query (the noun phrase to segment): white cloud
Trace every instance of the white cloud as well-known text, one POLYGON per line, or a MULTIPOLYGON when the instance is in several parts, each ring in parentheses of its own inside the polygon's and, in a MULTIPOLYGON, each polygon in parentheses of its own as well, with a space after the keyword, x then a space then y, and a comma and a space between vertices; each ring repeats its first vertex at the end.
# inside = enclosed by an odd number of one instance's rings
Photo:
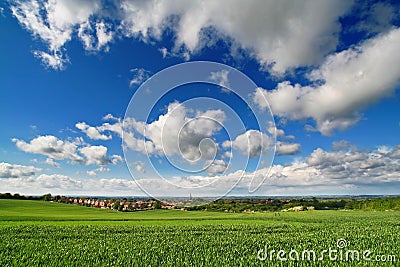
MULTIPOLYGON (((376 193, 384 188, 380 193, 396 191, 393 187, 400 184, 400 158, 393 155, 394 150, 398 152, 397 156, 400 155, 400 145, 393 148, 391 153, 384 154, 380 154, 378 150, 370 151, 365 150, 359 151, 352 146, 352 150, 343 149, 338 151, 326 151, 320 148, 316 149, 308 156, 301 160, 296 159, 291 163, 284 165, 274 165, 270 168, 260 169, 254 172, 247 172, 239 171, 225 174, 215 177, 194 176, 182 177, 176 177, 173 181, 174 184, 187 188, 200 187, 196 193, 204 195, 211 195, 220 192, 221 188, 227 188, 227 185, 233 185, 238 181, 238 177, 243 177, 232 192, 234 193, 249 195, 248 188, 250 182, 261 177, 268 176, 262 187, 255 193, 260 194, 270 193, 283 195, 292 194, 298 195, 306 192, 314 195, 319 192, 325 192, 337 194, 349 192, 359 194, 364 194, 366 189, 376 193), (207 185, 212 181, 213 183, 213 190, 208 187, 202 191, 202 186, 207 185)), ((156 190, 152 192, 163 192, 166 196, 168 191, 168 186, 159 182, 157 186, 151 187, 151 181, 139 180, 137 182, 146 188, 156 190)))
POLYGON ((87 135, 90 139, 95 140, 108 140, 112 138, 111 135, 107 135, 101 134, 98 128, 87 125, 85 122, 78 122, 80 123, 76 123, 75 126, 77 128, 87 135))
POLYGON ((110 169, 103 166, 98 167, 100 168, 95 169, 95 171, 102 172, 110 172, 110 169))
POLYGON ((375 188, 375 194, 378 188, 391 191, 390 187, 400 184, 400 160, 388 154, 381 154, 377 151, 342 150, 338 151, 328 151, 318 148, 303 160, 296 160, 290 164, 284 166, 280 165, 276 165, 272 166, 271 170, 265 169, 261 169, 253 173, 246 173, 244 181, 248 180, 252 175, 260 176, 269 175, 262 190, 270 190, 274 188, 279 192, 285 192, 278 189, 281 188, 286 189, 292 187, 294 194, 302 194, 304 190, 314 194, 321 191, 321 187, 328 192, 342 193, 351 188, 353 193, 356 192, 359 194, 365 193, 366 188, 370 187, 375 188))
MULTIPOLYGON (((211 137, 220 130, 226 118, 225 113, 221 110, 208 110, 204 112, 198 111, 194 117, 191 117, 184 105, 174 102, 169 105, 167 113, 159 116, 158 119, 146 125, 138 123, 134 124, 136 130, 140 133, 145 133, 145 137, 150 141, 145 142, 148 147, 147 153, 164 153, 168 156, 175 155, 179 155, 188 160, 210 159, 216 154, 216 145, 210 138, 208 142, 204 140, 211 137)), ((144 141, 135 140, 132 134, 132 140, 133 144, 130 148, 141 152, 145 152, 144 147, 144 141)))
MULTIPOLYGON (((261 66, 276 74, 282 74, 293 68, 319 65, 325 56, 335 50, 338 43, 339 17, 345 14, 352 5, 352 1, 317 1, 307 0, 294 3, 290 1, 245 1, 234 0, 228 7, 225 2, 207 1, 123 1, 115 6, 122 17, 110 17, 114 25, 106 22, 102 13, 102 2, 97 0, 82 1, 76 0, 23 1, 16 0, 11 3, 10 9, 21 25, 46 44, 47 51, 34 49, 34 55, 42 60, 43 64, 53 69, 63 69, 69 61, 64 45, 74 38, 75 33, 87 51, 108 51, 109 45, 117 33, 112 30, 117 29, 118 34, 140 38, 145 41, 153 41, 161 38, 164 31, 168 28, 176 33, 175 46, 170 53, 165 46, 159 49, 164 57, 181 53, 186 59, 206 46, 215 43, 215 37, 227 40, 226 44, 231 45, 232 53, 239 47, 244 49, 257 59, 261 66), (214 34, 207 34, 209 27, 213 27, 214 34)), ((341 67, 346 65, 344 73, 355 76, 358 66, 365 66, 376 74, 368 75, 365 71, 363 75, 369 77, 380 76, 371 66, 376 61, 380 64, 387 59, 364 60, 375 57, 377 53, 371 56, 366 46, 361 46, 360 52, 354 49, 331 56, 319 70, 316 79, 326 81, 325 85, 312 87, 326 93, 328 89, 339 85, 343 75, 339 74, 341 67), (334 66, 338 61, 340 66, 334 66)), ((397 12, 388 3, 376 3, 371 6, 366 6, 360 13, 363 20, 357 27, 358 30, 365 30, 372 33, 390 31, 397 12)), ((335 129, 345 129, 358 121, 360 116, 357 112, 339 116, 326 110, 326 116, 315 117, 307 113, 298 116, 315 118, 320 131, 328 135, 335 129)), ((307 99, 309 94, 317 97, 317 93, 309 93, 306 87, 294 87, 293 91, 303 91, 295 95, 307 99)), ((282 83, 280 94, 287 93, 286 98, 293 99, 292 95, 282 89, 291 85, 282 83)), ((391 48, 383 57, 400 54, 392 51, 396 40, 393 39, 391 48)), ((143 80, 139 74, 131 81, 131 85, 140 84, 143 80)), ((383 51, 390 47, 376 47, 376 50, 383 51)), ((293 111, 287 110, 282 112, 293 116, 293 111)), ((389 62, 396 62, 399 60, 395 57, 389 62)), ((355 85, 349 83, 348 87, 355 85)))
POLYGON ((393 149, 391 147, 384 145, 380 146, 378 146, 377 151, 381 154, 388 154, 388 153, 392 152, 393 149))
POLYGON ((199 52, 203 47, 215 44, 218 38, 225 39, 234 54, 238 47, 246 50, 259 61, 262 66, 280 74, 292 68, 317 64, 328 53, 335 50, 338 40, 337 34, 340 29, 339 17, 348 11, 353 1, 319 1, 305 0, 297 2, 286 0, 273 2, 252 0, 246 1, 232 0, 229 5, 221 1, 189 1, 181 0, 159 1, 155 0, 143 1, 124 1, 114 3, 116 9, 115 16, 110 16, 110 12, 102 12, 105 7, 100 0, 90 0, 86 1, 72 0, 25 1, 16 0, 11 3, 11 10, 21 25, 46 44, 49 51, 36 51, 36 56, 41 58, 44 64, 55 69, 62 69, 68 61, 64 47, 76 34, 81 40, 85 49, 89 51, 108 50, 108 45, 117 33, 112 32, 112 28, 118 29, 117 32, 123 36, 132 37, 151 43, 161 38, 165 30, 173 30, 175 43, 171 53, 164 47, 160 49, 163 56, 181 54, 187 61, 191 54, 199 52), (105 18, 113 20, 114 26, 105 22, 105 18))
POLYGON ((40 136, 31 140, 28 144, 25 141, 14 138, 12 140, 20 150, 29 153, 39 154, 44 155, 52 159, 61 160, 68 159, 74 162, 83 162, 83 158, 77 154, 77 147, 82 141, 78 139, 73 141, 64 141, 60 140, 54 136, 50 135, 40 136))
POLYGON ((168 50, 166 49, 168 48, 163 47, 159 49, 160 53, 162 54, 162 58, 164 58, 165 59, 169 54, 168 50))
POLYGON ((240 151, 245 155, 251 158, 258 157, 263 153, 271 147, 272 141, 266 134, 261 132, 257 130, 249 130, 244 133, 238 136, 232 141, 226 141, 222 144, 224 148, 228 148, 232 147, 240 151))
POLYGON ((85 172, 90 176, 97 176, 97 174, 94 170, 90 170, 85 172))
MULTIPOLYGON (((226 117, 225 113, 221 110, 213 110, 199 111, 187 109, 184 105, 177 102, 169 103, 166 113, 160 115, 157 119, 150 123, 138 122, 130 118, 126 118, 123 124, 124 130, 124 144, 128 149, 136 151, 149 156, 162 155, 169 157, 177 157, 191 164, 201 164, 215 159, 220 151, 219 146, 214 137, 221 129, 226 117)), ((222 164, 216 162, 207 170, 216 174, 218 169, 222 169, 222 164)), ((140 164, 137 171, 141 172, 143 170, 140 164)), ((111 129, 103 125, 97 128, 111 129)))
POLYGON ((309 86, 293 85, 289 81, 282 82, 272 91, 257 88, 253 96, 254 102, 265 108, 261 98, 265 96, 268 100, 275 115, 295 120, 307 118, 314 118, 317 128, 323 135, 331 135, 336 129, 344 130, 358 122, 361 117, 360 112, 365 108, 383 98, 391 95, 399 83, 400 77, 400 56, 398 43, 400 42, 400 29, 394 29, 389 32, 366 41, 359 46, 329 56, 322 65, 308 76, 315 84, 309 86))
MULTIPOLYGON (((184 105, 177 102, 174 102, 169 105, 165 114, 161 114, 157 119, 150 123, 141 122, 131 118, 122 119, 115 117, 111 114, 108 114, 102 119, 111 122, 105 122, 99 126, 90 126, 84 122, 77 123, 76 127, 80 129, 91 139, 97 140, 102 139, 107 140, 112 138, 111 132, 122 138, 122 131, 124 135, 124 146, 129 149, 151 156, 157 155, 178 156, 194 164, 201 160, 206 161, 214 159, 218 156, 225 158, 229 158, 233 156, 228 154, 219 155, 219 146, 216 142, 213 137, 221 128, 226 118, 225 114, 221 109, 213 110, 199 111, 187 109, 184 105)), ((114 165, 123 160, 121 156, 117 155, 113 155, 110 159, 104 157, 100 160, 94 162, 104 164, 110 160, 114 165)), ((78 150, 86 157, 88 148, 78 150)), ((90 156, 85 162, 90 165, 93 162, 90 156)), ((213 172, 217 167, 209 168, 213 172)), ((221 164, 213 164, 218 166, 221 170, 221 164)), ((101 154, 105 156, 106 150, 101 154)), ((142 171, 141 166, 138 171, 142 171)))
MULTIPOLYGON (((268 133, 281 139, 294 139, 296 138, 292 135, 286 135, 285 131, 282 129, 276 127, 272 121, 270 121, 267 129, 268 133)), ((262 106, 263 108, 267 107, 265 106, 267 102, 265 101, 261 101, 263 102, 257 102, 257 105, 262 106)), ((256 93, 254 94, 258 94, 263 91, 261 91, 258 89, 256 89, 256 93)), ((258 101, 261 99, 258 97, 253 98, 257 101, 258 101)))
MULTIPOLYGON (((268 176, 263 186, 256 193, 260 195, 266 194, 285 195, 314 194, 322 192, 338 194, 343 193, 362 194, 366 192, 373 193, 394 193, 400 184, 400 145, 389 148, 390 152, 379 150, 360 150, 350 145, 337 147, 335 151, 327 151, 320 148, 315 150, 308 156, 301 160, 296 160, 289 164, 272 166, 271 170, 267 169, 260 169, 254 172, 248 172, 238 171, 213 177, 201 176, 173 177, 171 182, 173 185, 163 180, 152 178, 135 179, 136 181, 116 178, 110 179, 77 179, 58 174, 44 174, 34 177, 35 172, 42 171, 32 166, 24 166, 5 163, 0 163, 0 191, 15 192, 30 194, 52 193, 69 194, 118 195, 145 195, 139 189, 136 183, 150 192, 157 192, 161 195, 171 195, 172 190, 178 196, 187 196, 188 188, 196 188, 190 191, 197 196, 211 196, 226 193, 220 190, 238 182, 238 177, 242 177, 232 193, 248 195, 248 186, 251 180, 258 177, 268 176), (15 171, 13 175, 9 174, 11 168, 15 171), (212 187, 202 187, 212 183, 212 187)), ((216 160, 216 165, 221 165, 221 169, 216 169, 216 173, 224 173, 225 162, 216 160)))
POLYGON ((139 138, 136 138, 133 132, 132 132, 126 131, 128 132, 124 132, 124 137, 123 142, 124 140, 124 146, 129 149, 140 152, 140 153, 145 154, 147 153, 152 154, 157 152, 155 148, 153 143, 150 141, 139 138))
MULTIPOLYGON (((268 125, 268 126, 267 130, 269 134, 274 135, 278 137, 285 137, 285 131, 282 129, 278 129, 271 120, 268 125)), ((257 105, 262 106, 262 108, 266 108, 266 101, 261 101, 263 102, 257 102, 257 105)), ((261 100, 259 99, 261 98, 257 95, 258 96, 254 99, 258 101, 261 100)), ((259 89, 256 89, 255 95, 256 94, 259 94, 259 89)), ((263 97, 262 95, 261 97, 263 97)))
POLYGON ((47 158, 45 161, 45 163, 54 167, 59 168, 60 168, 60 164, 56 162, 51 158, 47 158))
POLYGON ((139 172, 144 173, 146 172, 145 167, 145 166, 144 162, 140 161, 136 163, 135 170, 139 172))
POLYGON ((233 157, 233 153, 230 151, 226 151, 223 153, 223 157, 225 158, 228 158, 229 159, 233 157))
POLYGON ((219 37, 228 36, 233 40, 234 46, 239 46, 252 52, 263 66, 272 66, 272 71, 283 73, 289 68, 315 64, 327 53, 335 49, 337 42, 337 33, 340 28, 338 18, 346 12, 351 5, 352 1, 341 1, 333 3, 332 1, 303 1, 294 3, 290 1, 279 1, 275 2, 263 1, 231 1, 228 7, 225 2, 213 1, 147 1, 143 2, 123 1, 121 5, 124 15, 122 23, 127 35, 139 37, 145 40, 161 38, 163 31, 171 27, 176 33, 176 51, 183 45, 190 53, 198 52, 205 44, 210 43, 209 36, 203 32, 208 27, 213 27, 217 32, 219 37), (178 17, 177 24, 173 24, 172 16, 178 17))
POLYGON ((118 163, 123 161, 123 158, 119 155, 112 155, 111 158, 111 163, 115 165, 118 164, 118 163))
POLYGON ((400 145, 398 145, 391 151, 389 156, 392 158, 396 159, 400 159, 400 145))
POLYGON ((223 69, 225 70, 223 70, 216 72, 211 72, 211 74, 209 78, 212 81, 216 83, 220 86, 222 87, 222 91, 225 92, 230 92, 229 87, 230 89, 229 78, 228 80, 229 70, 223 69))
POLYGON ((110 114, 105 115, 103 118, 103 120, 108 121, 112 120, 117 121, 121 120, 120 119, 116 117, 109 113, 110 114))
MULTIPOLYGON (((298 143, 292 143, 281 141, 277 141, 276 146, 276 152, 278 156, 287 155, 293 155, 299 153, 301 145, 298 143)), ((289 140, 287 139, 293 140, 296 138, 292 135, 286 135, 285 131, 276 127, 273 122, 269 122, 268 128, 267 129, 268 133, 272 135, 272 136, 276 136, 276 138, 281 140, 284 139, 289 140)), ((265 101, 261 101, 262 105, 264 105, 265 101)), ((260 92, 257 88, 256 93, 256 94, 260 92)))
POLYGON ((218 174, 225 173, 223 172, 227 171, 228 165, 229 164, 222 160, 214 160, 206 170, 207 170, 209 176, 212 177, 218 174))
POLYGON ((91 165, 93 164, 102 166, 110 163, 110 159, 108 158, 107 157, 107 147, 103 146, 99 145, 101 146, 87 146, 80 149, 80 153, 84 155, 86 157, 86 161, 85 164, 87 165, 91 165))
POLYGON ((133 74, 133 78, 131 80, 129 85, 130 87, 135 86, 141 85, 144 81, 150 77, 150 71, 148 71, 142 68, 135 68, 130 70, 133 74))
POLYGON ((42 169, 31 166, 20 165, 16 164, 12 164, 4 162, 0 162, 0 178, 14 178, 31 177, 33 176, 38 172, 42 171, 42 169))
POLYGON ((300 146, 302 146, 298 143, 290 143, 278 141, 276 147, 277 156, 278 155, 291 155, 298 154, 300 151, 300 146))
POLYGON ((112 41, 114 33, 111 30, 111 25, 106 23, 103 21, 95 22, 93 26, 89 20, 80 25, 78 31, 78 36, 81 40, 84 46, 87 51, 99 51, 103 49, 107 52, 109 49, 108 43, 112 41))
POLYGON ((87 165, 91 165, 93 164, 101 166, 111 164, 118 164, 123 158, 119 155, 112 155, 111 158, 107 157, 107 147, 101 145, 99 146, 86 145, 82 140, 78 138, 73 141, 63 141, 54 136, 49 135, 45 136, 39 136, 33 139, 29 143, 15 138, 11 140, 15 142, 17 147, 21 150, 28 153, 39 154, 47 156, 45 163, 59 168, 59 164, 53 160, 69 160, 73 163, 79 163, 87 165))
POLYGON ((0 179, 0 191, 4 192, 19 193, 29 195, 38 195, 47 193, 65 195, 111 195, 115 196, 138 195, 144 195, 137 186, 133 180, 114 179, 103 179, 99 180, 95 179, 76 179, 65 175, 57 174, 43 174, 36 178, 24 178, 0 179))
POLYGON ((42 51, 34 51, 35 56, 41 58, 44 64, 49 67, 56 69, 62 69, 64 64, 68 62, 68 58, 64 55, 64 45, 71 40, 75 26, 87 22, 90 16, 98 11, 100 7, 99 1, 95 0, 91 1, 67 0, 52 0, 44 2, 35 0, 29 1, 23 1, 17 0, 12 2, 11 7, 12 13, 18 20, 21 25, 31 32, 33 36, 40 38, 48 46, 48 52, 42 51))
POLYGON ((44 66, 58 70, 63 70, 66 63, 69 63, 69 60, 67 56, 62 54, 60 51, 55 51, 48 53, 43 51, 35 50, 33 53, 35 57, 40 59, 44 65, 44 66))
POLYGON ((58 174, 52 174, 50 175, 46 174, 42 174, 36 178, 35 182, 40 189, 40 187, 45 188, 52 188, 61 189, 65 190, 78 188, 82 187, 82 181, 76 180, 64 175, 58 174))
POLYGON ((97 176, 97 172, 101 172, 102 173, 106 172, 110 172, 110 169, 103 166, 100 166, 100 167, 93 170, 89 170, 85 172, 90 176, 97 176))

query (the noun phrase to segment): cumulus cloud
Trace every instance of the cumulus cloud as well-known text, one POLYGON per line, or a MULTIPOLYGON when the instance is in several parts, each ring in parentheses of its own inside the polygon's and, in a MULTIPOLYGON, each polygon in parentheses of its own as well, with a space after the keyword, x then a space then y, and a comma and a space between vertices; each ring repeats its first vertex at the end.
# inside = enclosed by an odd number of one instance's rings
POLYGON ((339 16, 345 13, 351 5, 351 1, 341 1, 333 3, 329 1, 303 1, 299 2, 285 1, 272 2, 264 1, 232 1, 228 7, 224 2, 206 1, 152 1, 140 2, 124 1, 121 6, 124 13, 122 24, 128 35, 139 37, 147 40, 152 38, 159 39, 163 31, 169 28, 174 30, 176 34, 176 49, 183 46, 191 53, 198 51, 205 45, 210 42, 209 35, 203 33, 210 26, 221 36, 227 36, 238 46, 251 51, 263 66, 272 66, 272 70, 279 73, 283 73, 289 68, 315 64, 327 53, 335 49, 337 42, 336 34, 340 28, 338 21, 339 16))
POLYGON ((97 140, 108 140, 112 138, 111 135, 107 135, 101 134, 99 129, 98 128, 87 125, 85 122, 78 122, 80 123, 76 123, 75 126, 77 128, 87 135, 90 139, 97 140))
POLYGON ((277 156, 278 155, 294 155, 299 153, 300 151, 300 146, 302 146, 298 143, 290 143, 286 142, 278 141, 276 147, 277 156))
POLYGON ((191 115, 184 105, 174 102, 169 105, 166 113, 159 116, 158 119, 148 124, 138 123, 134 123, 133 126, 138 133, 144 134, 148 141, 144 142, 134 138, 134 136, 131 137, 132 141, 130 148, 137 151, 146 153, 144 149, 147 144, 147 152, 151 154, 156 153, 164 153, 168 156, 175 155, 179 155, 188 160, 210 159, 215 156, 216 150, 216 144, 210 138, 220 130, 226 118, 225 113, 221 110, 208 110, 204 112, 197 111, 195 116, 191 115))
POLYGON ((228 165, 224 160, 214 160, 206 170, 207 170, 209 176, 214 176, 218 174, 225 173, 223 172, 227 171, 228 165))
POLYGON ((123 161, 123 158, 119 155, 112 155, 111 158, 111 163, 115 165, 118 164, 118 163, 123 161))
POLYGON ((61 140, 54 136, 51 135, 39 136, 33 139, 28 143, 22 140, 14 138, 11 140, 16 143, 17 148, 25 152, 44 155, 52 159, 59 160, 69 159, 73 162, 83 162, 83 158, 77 154, 77 147, 81 144, 81 140, 77 139, 73 141, 65 141, 61 140))
POLYGON ((328 57, 320 67, 311 72, 309 79, 314 83, 308 86, 294 85, 287 81, 279 83, 274 90, 265 90, 261 88, 257 88, 253 95, 253 99, 261 108, 265 108, 262 96, 267 98, 275 115, 295 120, 310 118, 315 120, 317 129, 324 135, 332 135, 335 130, 344 130, 358 122, 362 116, 361 110, 383 98, 391 95, 399 83, 400 75, 400 56, 398 43, 400 42, 400 29, 393 29, 389 32, 366 41, 361 45, 339 52, 328 57))
MULTIPOLYGON (((238 185, 244 188, 249 179, 254 176, 267 176, 266 182, 261 189, 268 190, 276 189, 280 192, 285 192, 278 188, 298 188, 294 192, 300 193, 311 189, 309 192, 315 192, 322 189, 337 193, 344 192, 349 188, 353 188, 357 193, 362 194, 366 188, 378 186, 397 186, 400 182, 400 170, 399 159, 388 153, 384 154, 376 150, 348 150, 326 151, 318 147, 308 156, 301 160, 296 160, 289 164, 283 165, 273 165, 271 169, 260 169, 253 173, 245 173, 243 181, 243 185, 238 185)), ((394 150, 400 150, 397 146, 394 150)))
MULTIPOLYGON (((279 128, 276 127, 272 121, 271 120, 268 124, 267 132, 273 136, 276 136, 277 138, 284 139, 294 139, 296 138, 292 135, 286 135, 285 131, 283 129, 279 128)), ((266 107, 264 106, 266 102, 265 101, 261 103, 258 103, 258 105, 262 105, 264 109, 266 107)), ((259 98, 258 98, 255 100, 259 100, 259 98)), ((256 93, 258 91, 257 89, 256 93)))
POLYGON ((93 170, 89 170, 85 172, 90 176, 97 176, 97 172, 101 172, 102 173, 106 172, 110 172, 110 169, 103 166, 100 166, 100 167, 93 170))
POLYGON ((47 158, 45 161, 45 163, 54 167, 59 168, 60 168, 60 164, 56 162, 51 158, 47 158))
MULTIPOLYGON (((247 172, 239 171, 218 176, 218 181, 214 181, 216 187, 227 188, 223 186, 235 184, 238 177, 242 177, 233 191, 243 194, 248 194, 248 185, 254 178, 267 177, 264 183, 258 193, 268 192, 273 193, 288 194, 289 190, 295 194, 306 192, 313 194, 322 190, 325 192, 335 193, 346 192, 356 192, 360 194, 365 193, 366 188, 374 188, 376 186, 392 192, 390 188, 400 184, 400 168, 398 154, 400 150, 399 146, 391 148, 390 152, 379 152, 379 150, 359 150, 352 145, 333 151, 327 151, 320 148, 315 149, 311 154, 302 159, 296 159, 291 163, 283 165, 278 164, 271 167, 271 169, 260 169, 254 172, 247 172)), ((186 186, 200 186, 209 183, 209 179, 204 181, 204 177, 198 176, 191 176, 181 180, 177 179, 173 181, 186 186)))
POLYGON ((276 127, 273 122, 270 122, 268 127, 267 129, 268 133, 272 135, 272 136, 276 136, 277 140, 278 140, 276 144, 276 152, 278 156, 289 155, 294 155, 299 153, 301 145, 297 143, 282 141, 280 140, 293 140, 296 138, 292 135, 286 135, 285 131, 282 129, 276 127))
POLYGON ((49 188, 54 188, 67 190, 70 189, 74 189, 82 187, 82 181, 76 180, 64 175, 58 174, 52 174, 50 175, 46 174, 42 174, 36 178, 34 182, 38 183, 38 187, 49 188))
POLYGON ((217 39, 224 39, 231 48, 233 53, 239 47, 247 51, 259 61, 261 65, 275 73, 281 74, 292 68, 317 64, 328 53, 335 50, 338 40, 337 34, 340 29, 339 17, 348 11, 353 1, 318 1, 306 0, 295 2, 285 0, 276 2, 251 0, 246 2, 234 0, 227 6, 225 2, 213 1, 186 1, 182 0, 164 1, 151 0, 147 1, 123 1, 111 3, 117 11, 113 15, 102 10, 106 7, 98 0, 81 1, 77 0, 69 0, 27 1, 17 0, 12 2, 11 9, 20 24, 47 45, 47 51, 36 51, 35 55, 40 58, 46 66, 56 69, 62 69, 68 61, 64 46, 76 35, 82 42, 87 51, 109 50, 108 44, 114 39, 116 34, 112 29, 118 29, 118 34, 153 43, 161 38, 166 30, 174 32, 175 43, 171 53, 164 47, 160 50, 165 58, 169 54, 180 54, 187 60, 191 55, 200 51, 203 47, 215 44, 217 39), (107 18, 112 20, 114 25, 106 23, 107 18))
POLYGON ((53 160, 69 160, 73 163, 79 163, 87 165, 91 165, 93 164, 101 166, 109 164, 116 164, 122 160, 122 157, 118 155, 112 155, 110 159, 107 155, 107 147, 103 146, 94 146, 85 144, 82 140, 78 138, 73 141, 63 141, 52 135, 45 136, 39 136, 27 142, 15 138, 11 140, 16 143, 17 148, 25 152, 30 153, 43 155, 48 157, 45 162, 45 163, 59 168, 59 164, 53 160))
POLYGON ((400 159, 400 145, 397 145, 389 154, 390 157, 396 159, 400 159))
POLYGON ((123 124, 125 124, 126 128, 130 128, 136 126, 136 121, 129 119, 123 121, 119 118, 115 117, 111 114, 108 114, 103 117, 104 123, 99 126, 89 126, 86 122, 82 122, 76 123, 76 127, 86 134, 87 137, 93 140, 111 140, 112 138, 111 132, 120 137, 122 137, 123 128, 123 124))
POLYGON ((14 164, 7 163, 5 162, 1 162, 0 165, 0 178, 16 178, 31 177, 35 175, 37 171, 38 172, 42 171, 42 169, 41 168, 37 168, 33 166, 29 166, 14 164))
POLYGON ((238 136, 232 141, 226 141, 221 145, 225 148, 229 148, 232 147, 240 151, 245 155, 251 158, 258 157, 263 153, 271 147, 272 141, 266 134, 261 132, 257 130, 249 130, 244 133, 238 136))
POLYGON ((232 194, 243 194, 248 195, 248 185, 254 178, 267 176, 266 181, 257 193, 262 195, 266 192, 274 194, 296 194, 321 192, 339 193, 348 192, 363 194, 368 190, 379 188, 380 191, 368 191, 378 193, 394 193, 400 183, 400 145, 394 146, 387 149, 361 150, 350 144, 349 146, 341 146, 331 151, 318 148, 302 159, 297 159, 290 163, 283 165, 273 165, 271 169, 260 169, 254 172, 237 171, 230 173, 223 173, 227 166, 223 161, 215 161, 215 172, 224 174, 211 177, 196 175, 184 177, 172 177, 170 182, 154 178, 142 178, 135 181, 117 178, 109 179, 77 179, 58 174, 42 174, 35 178, 34 173, 41 170, 34 167, 0 163, 1 176, 0 191, 5 191, 25 193, 48 193, 50 188, 52 193, 64 193, 68 192, 78 194, 111 195, 143 195, 137 185, 163 195, 170 195, 172 189, 176 195, 187 196, 187 188, 195 188, 196 195, 211 196, 220 194, 222 189, 226 189, 230 185, 237 184, 232 194), (12 175, 10 169, 19 170, 12 175), (211 183, 212 187, 202 187, 211 183))
MULTIPOLYGON (((297 195, 306 192, 313 194, 320 191, 339 194, 345 192, 349 192, 361 194, 365 193, 365 189, 377 188, 384 189, 378 193, 393 192, 393 187, 400 185, 400 160, 399 156, 400 146, 393 147, 389 153, 382 153, 377 150, 359 150, 352 145, 352 149, 344 148, 334 151, 327 151, 320 148, 315 149, 311 154, 302 159, 297 159, 290 163, 284 165, 276 164, 270 168, 260 169, 254 172, 250 172, 238 171, 214 177, 195 176, 181 177, 176 177, 172 180, 174 184, 184 187, 199 187, 197 193, 204 195, 210 195, 218 192, 218 189, 227 188, 227 186, 237 184, 233 190, 233 194, 237 193, 247 195, 249 194, 248 188, 250 182, 254 179, 258 179, 266 176, 267 178, 262 186, 257 192, 257 194, 263 194, 267 192, 281 195, 290 192, 297 195), (207 188, 208 192, 200 190, 202 186, 210 184, 211 181, 213 184, 213 189, 207 188)), ((137 181, 148 189, 151 185, 150 181, 141 180, 137 181)), ((167 190, 167 185, 159 184, 153 189, 162 192, 164 185, 167 190)))
POLYGON ((99 145, 101 146, 87 146, 80 149, 80 153, 86 157, 86 161, 85 164, 87 165, 91 165, 93 164, 102 166, 105 165, 109 164, 111 162, 109 158, 107 156, 107 147, 103 146, 99 145))
MULTIPOLYGON (((100 139, 99 136, 103 136, 111 139, 110 133, 114 133, 123 139, 125 148, 147 155, 154 156, 160 155, 177 156, 194 164, 200 161, 207 161, 217 158, 220 149, 219 144, 215 141, 214 137, 221 129, 226 119, 226 113, 219 109, 202 111, 187 109, 182 103, 174 102, 168 105, 166 112, 150 123, 141 122, 131 118, 119 119, 110 114, 106 115, 103 119, 108 121, 99 126, 90 126, 85 123, 78 123, 77 127, 82 128, 89 138, 94 139, 100 139)), ((114 164, 123 159, 115 154, 111 159, 114 164)), ((216 170, 216 166, 209 170, 216 170)), ((138 171, 143 170, 140 166, 138 171)))
POLYGON ((100 179, 100 180, 92 178, 88 179, 79 179, 60 174, 44 174, 34 178, 33 177, 27 178, 14 178, 10 179, 0 178, 0 191, 5 192, 20 193, 28 195, 33 195, 49 193, 56 194, 87 195, 111 195, 115 196, 138 195, 144 195, 137 186, 134 181, 115 178, 111 179, 100 179))

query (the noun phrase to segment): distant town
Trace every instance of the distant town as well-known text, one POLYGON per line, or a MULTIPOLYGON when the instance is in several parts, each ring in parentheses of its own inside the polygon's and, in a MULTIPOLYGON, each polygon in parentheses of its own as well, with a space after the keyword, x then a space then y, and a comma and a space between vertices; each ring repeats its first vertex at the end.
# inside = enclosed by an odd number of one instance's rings
POLYGON ((80 197, 63 196, 47 194, 40 196, 26 196, 18 194, 4 193, 0 193, 0 199, 10 199, 29 200, 48 201, 89 207, 94 208, 115 210, 121 212, 130 212, 160 209, 200 210, 227 212, 292 212, 322 210, 380 210, 385 211, 400 210, 400 196, 343 196, 321 197, 283 197, 279 198, 275 197, 262 197, 248 198, 250 197, 225 198, 213 201, 210 203, 204 203, 205 199, 194 199, 190 198, 182 199, 176 199, 166 202, 148 198, 88 197, 84 196, 80 197), (197 203, 203 203, 201 206, 197 203))

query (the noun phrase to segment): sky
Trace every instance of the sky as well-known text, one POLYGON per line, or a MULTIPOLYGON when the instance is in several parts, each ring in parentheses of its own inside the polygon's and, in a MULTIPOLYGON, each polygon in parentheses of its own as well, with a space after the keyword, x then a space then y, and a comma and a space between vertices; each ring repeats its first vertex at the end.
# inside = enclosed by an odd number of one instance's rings
POLYGON ((0 191, 30 195, 46 194, 116 196, 207 196, 220 197, 224 195, 330 195, 399 194, 400 178, 400 5, 397 1, 229 1, 183 1, 65 0, 31 1, 9 0, 0 4, 0 150, 0 191))

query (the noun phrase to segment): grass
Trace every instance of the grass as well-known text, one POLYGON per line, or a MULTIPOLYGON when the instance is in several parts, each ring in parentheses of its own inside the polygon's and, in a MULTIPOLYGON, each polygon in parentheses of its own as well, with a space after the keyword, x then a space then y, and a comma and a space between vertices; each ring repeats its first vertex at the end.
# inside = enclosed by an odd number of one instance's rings
POLYGON ((395 266, 400 257, 398 249, 400 245, 400 212, 326 211, 315 211, 283 213, 231 213, 196 211, 162 210, 126 213, 64 204, 36 201, 0 200, 0 266, 68 266, 72 265, 107 266, 257 266, 261 264, 272 266, 282 265, 281 261, 261 261, 257 259, 257 252, 266 246, 275 250, 310 249, 318 251, 330 248, 337 248, 336 241, 341 238, 347 239, 349 249, 362 251, 367 249, 372 251, 373 255, 396 255, 397 262, 355 261, 345 262, 325 261, 321 262, 301 261, 286 261, 284 266, 395 266))
POLYGON ((39 201, 17 200, 0 200, 0 223, 9 221, 18 222, 69 222, 73 223, 78 222, 98 222, 107 224, 110 222, 136 222, 153 221, 157 223, 165 221, 179 221, 204 220, 208 221, 221 220, 244 220, 261 218, 259 214, 225 213, 198 211, 164 210, 139 211, 135 212, 121 212, 105 209, 100 209, 75 205, 39 201))

